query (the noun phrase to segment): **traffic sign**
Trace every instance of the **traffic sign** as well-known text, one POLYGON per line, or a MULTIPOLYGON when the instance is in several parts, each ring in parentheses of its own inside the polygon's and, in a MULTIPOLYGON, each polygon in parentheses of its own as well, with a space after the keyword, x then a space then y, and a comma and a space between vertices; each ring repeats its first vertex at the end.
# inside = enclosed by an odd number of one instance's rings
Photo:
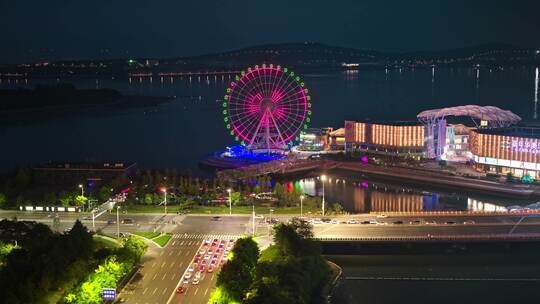
POLYGON ((102 288, 102 299, 105 300, 114 300, 116 297, 116 289, 112 288, 102 288))

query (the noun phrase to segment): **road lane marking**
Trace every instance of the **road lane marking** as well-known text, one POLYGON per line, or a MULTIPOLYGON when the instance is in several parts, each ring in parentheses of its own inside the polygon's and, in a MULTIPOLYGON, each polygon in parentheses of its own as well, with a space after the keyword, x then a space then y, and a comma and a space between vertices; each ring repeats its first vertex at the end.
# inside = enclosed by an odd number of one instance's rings
POLYGON ((157 286, 152 293, 152 295, 154 295, 158 289, 157 286))
POLYGON ((185 257, 186 256, 188 256, 189 255, 189 251, 186 251, 185 257))
POLYGON ((143 295, 147 292, 148 288, 145 288, 143 291, 142 295, 143 293, 143 295))
POLYGON ((175 274, 176 273, 172 273, 171 278, 171 280, 174 280, 175 274))
POLYGON ((168 288, 164 288, 162 292, 162 295, 164 295, 167 289, 168 288))
POLYGON ((170 257, 173 253, 173 251, 170 251, 169 254, 170 257))
POLYGON ((184 245, 184 241, 181 241, 180 245, 182 245, 180 246, 184 245))
POLYGON ((157 262, 153 262, 152 267, 151 265, 152 268, 155 267, 156 263, 157 262))
POLYGON ((208 288, 206 288, 204 293, 205 297, 208 291, 208 288))
POLYGON ((160 256, 162 256, 164 252, 165 251, 161 251, 160 254, 160 256))
MULTIPOLYGON (((177 284, 173 289, 169 298, 166 303, 166 304, 170 304, 175 295, 175 290, 181 285, 185 272, 181 275, 180 276, 179 280, 177 284)), ((197 249, 195 252, 195 254, 202 248, 203 244, 202 242, 197 248, 197 249)), ((184 261, 182 261, 179 265, 180 268, 182 268, 184 261)), ((190 250, 186 250, 186 254, 188 254, 190 250)), ((188 266, 192 263, 190 262, 192 261, 188 262, 188 266)), ((186 295, 188 290, 191 290, 189 289, 187 290, 186 291, 186 295)), ((187 269, 186 270, 187 272, 187 269)))
POLYGON ((195 290, 194 295, 196 295, 198 291, 198 286, 195 290))
POLYGON ((171 266, 171 268, 174 267, 175 262, 173 261, 171 264, 170 268, 171 266))
POLYGON ((166 274, 165 272, 162 278, 162 280, 164 280, 166 276, 166 274))
POLYGON ((181 253, 181 250, 180 249, 177 253, 178 257, 181 253))
POLYGON ((157 278, 157 273, 156 273, 153 278, 152 280, 155 280, 156 276, 157 278))
POLYGON ((176 241, 173 241, 172 245, 173 247, 176 243, 176 241))

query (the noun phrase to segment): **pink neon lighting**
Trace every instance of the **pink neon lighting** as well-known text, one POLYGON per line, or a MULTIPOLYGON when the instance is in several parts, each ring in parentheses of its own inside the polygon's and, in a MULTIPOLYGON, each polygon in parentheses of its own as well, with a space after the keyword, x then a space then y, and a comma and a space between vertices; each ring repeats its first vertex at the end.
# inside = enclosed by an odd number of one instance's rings
POLYGON ((227 95, 227 116, 235 135, 248 144, 252 144, 260 140, 263 134, 276 147, 282 146, 292 140, 303 127, 309 110, 307 97, 304 90, 294 78, 280 68, 267 66, 255 68, 246 73, 235 82, 231 82, 230 91, 227 95))

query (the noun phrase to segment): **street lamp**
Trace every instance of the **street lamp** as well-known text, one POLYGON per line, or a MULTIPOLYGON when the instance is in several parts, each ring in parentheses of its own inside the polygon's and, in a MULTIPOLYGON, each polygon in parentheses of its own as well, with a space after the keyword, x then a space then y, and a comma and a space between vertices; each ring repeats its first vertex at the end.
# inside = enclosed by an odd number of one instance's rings
POLYGON ((301 213, 301 217, 303 217, 303 203, 304 195, 300 195, 300 203, 301 211, 300 209, 301 213))
POLYGON ((164 211, 166 215, 167 213, 167 189, 163 187, 162 189, 161 187, 161 190, 164 194, 164 211))
POLYGON ((231 193, 232 191, 229 187, 227 190, 228 194, 229 204, 229 212, 230 210, 229 214, 232 215, 232 200, 231 193))
POLYGON ((117 239, 121 238, 120 237, 119 226, 119 212, 120 206, 116 206, 116 210, 117 210, 116 214, 117 220, 117 239))
MULTIPOLYGON (((79 184, 78 186, 81 190, 81 196, 84 197, 84 188, 83 184, 79 184)), ((82 210, 84 213, 84 201, 81 202, 83 202, 82 205, 83 210, 82 210)))
POLYGON ((325 188, 326 174, 325 176, 324 174, 320 176, 320 178, 322 182, 322 216, 326 215, 325 214, 325 188))

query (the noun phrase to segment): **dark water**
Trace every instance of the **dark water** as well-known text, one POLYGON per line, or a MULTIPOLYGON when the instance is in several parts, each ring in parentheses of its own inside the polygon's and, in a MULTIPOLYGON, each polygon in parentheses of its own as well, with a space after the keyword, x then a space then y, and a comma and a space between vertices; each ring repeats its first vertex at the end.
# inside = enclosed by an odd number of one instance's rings
MULTIPOLYGON (((157 95, 178 95, 178 99, 173 102, 152 108, 127 109, 123 111, 86 111, 54 118, 0 127, 0 139, 2 146, 0 169, 4 169, 48 161, 81 160, 119 160, 136 161, 141 167, 161 167, 196 168, 198 160, 225 146, 233 143, 232 137, 227 134, 220 109, 221 99, 230 80, 228 76, 187 78, 142 78, 106 80, 84 79, 77 80, 61 79, 52 81, 70 82, 81 88, 115 88, 126 94, 157 95)), ((503 69, 449 69, 383 70, 342 73, 326 73, 302 75, 313 99, 312 126, 319 127, 329 126, 340 127, 345 119, 401 119, 414 120, 418 112, 427 109, 446 106, 469 104, 493 105, 512 110, 526 120, 535 120, 538 85, 537 68, 524 68, 503 69)), ((28 79, 17 82, 2 80, 0 88, 12 88, 48 82, 28 79)))
MULTIPOLYGON (((496 211, 507 210, 507 206, 518 205, 524 206, 536 201, 519 200, 508 198, 500 198, 483 195, 444 190, 423 186, 414 187, 378 180, 372 180, 352 174, 342 174, 336 173, 328 176, 324 188, 325 201, 327 202, 327 209, 335 203, 340 203, 346 211, 353 213, 386 212, 443 211, 441 210, 496 211)), ((321 179, 314 177, 284 183, 287 189, 298 188, 308 195, 322 197, 323 192, 321 179)))

